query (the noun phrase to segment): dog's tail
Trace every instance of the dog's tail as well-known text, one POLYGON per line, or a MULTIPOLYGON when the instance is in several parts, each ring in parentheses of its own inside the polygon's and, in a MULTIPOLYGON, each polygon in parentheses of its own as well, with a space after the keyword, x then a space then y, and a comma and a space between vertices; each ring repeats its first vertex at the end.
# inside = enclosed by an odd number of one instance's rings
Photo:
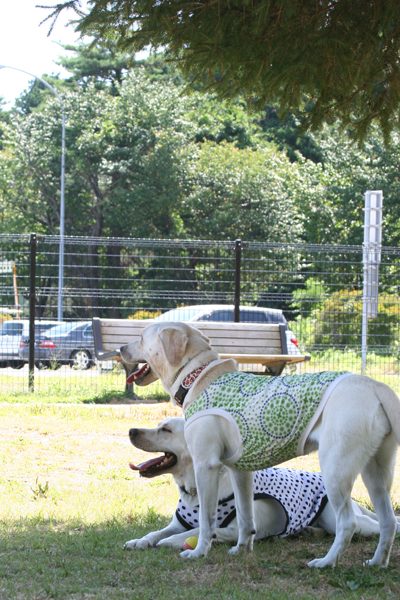
POLYGON ((400 400, 396 393, 388 386, 380 382, 378 382, 377 391, 378 391, 377 396, 383 407, 387 416, 398 443, 400 446, 400 400))

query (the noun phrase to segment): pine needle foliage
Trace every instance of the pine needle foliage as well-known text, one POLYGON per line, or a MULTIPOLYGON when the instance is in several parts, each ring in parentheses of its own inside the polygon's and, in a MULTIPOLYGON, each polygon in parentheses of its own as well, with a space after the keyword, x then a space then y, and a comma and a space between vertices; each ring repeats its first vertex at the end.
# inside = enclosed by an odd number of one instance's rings
POLYGON ((282 117, 292 110, 301 110, 304 116, 303 129, 318 129, 324 121, 338 119, 344 128, 352 128, 355 139, 363 141, 373 121, 377 121, 387 140, 391 130, 400 123, 400 73, 399 56, 400 34, 400 2, 396 0, 88 0, 88 10, 83 12, 80 0, 68 0, 54 5, 46 20, 54 21, 65 8, 73 9, 77 15, 76 26, 82 34, 93 36, 97 40, 114 40, 124 51, 135 51, 150 45, 154 48, 164 48, 169 58, 178 61, 192 85, 202 84, 203 88, 216 90, 221 98, 244 94, 258 106, 279 102, 282 117))

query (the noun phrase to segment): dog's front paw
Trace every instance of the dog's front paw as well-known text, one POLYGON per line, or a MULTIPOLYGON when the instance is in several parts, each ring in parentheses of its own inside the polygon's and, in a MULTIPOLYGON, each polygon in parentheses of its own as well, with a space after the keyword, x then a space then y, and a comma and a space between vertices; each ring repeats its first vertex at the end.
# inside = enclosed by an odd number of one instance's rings
POLYGON ((313 568, 320 568, 329 567, 327 566, 335 567, 336 563, 336 561, 333 562, 325 557, 320 559, 315 559, 311 561, 308 563, 308 567, 313 568))
POLYGON ((189 559, 193 559, 201 557, 204 557, 205 555, 206 554, 202 553, 196 548, 195 550, 186 550, 180 553, 180 555, 182 558, 189 559))
POLYGON ((148 548, 152 546, 151 545, 149 541, 144 538, 140 539, 134 539, 129 541, 125 543, 124 548, 124 550, 130 551, 135 549, 139 549, 143 550, 148 548))
POLYGON ((254 544, 251 543, 247 544, 238 544, 230 549, 228 552, 231 555, 236 555, 242 553, 247 550, 247 551, 251 552, 253 549, 253 545, 254 544))

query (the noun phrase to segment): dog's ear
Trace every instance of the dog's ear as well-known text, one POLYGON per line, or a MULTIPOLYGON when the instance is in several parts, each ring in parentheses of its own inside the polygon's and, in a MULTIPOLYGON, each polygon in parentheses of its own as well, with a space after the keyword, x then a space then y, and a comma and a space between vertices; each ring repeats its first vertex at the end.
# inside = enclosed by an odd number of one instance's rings
POLYGON ((201 332, 200 331, 201 337, 201 338, 207 342, 209 345, 210 343, 210 339, 201 332))
POLYGON ((192 325, 186 324, 187 327, 196 335, 201 337, 201 339, 205 341, 210 345, 210 339, 201 332, 203 331, 201 331, 192 325))
POLYGON ((165 356, 169 364, 173 367, 177 367, 180 363, 185 353, 189 337, 182 330, 172 327, 167 327, 160 332, 159 337, 165 356))

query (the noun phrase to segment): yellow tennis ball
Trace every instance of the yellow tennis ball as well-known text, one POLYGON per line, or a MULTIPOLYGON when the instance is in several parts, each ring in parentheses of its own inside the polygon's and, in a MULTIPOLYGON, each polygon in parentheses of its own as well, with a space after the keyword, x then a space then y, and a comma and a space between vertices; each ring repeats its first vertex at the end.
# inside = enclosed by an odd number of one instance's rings
POLYGON ((184 543, 183 548, 185 550, 189 550, 187 549, 194 550, 196 547, 198 542, 198 538, 194 536, 187 538, 184 543))

